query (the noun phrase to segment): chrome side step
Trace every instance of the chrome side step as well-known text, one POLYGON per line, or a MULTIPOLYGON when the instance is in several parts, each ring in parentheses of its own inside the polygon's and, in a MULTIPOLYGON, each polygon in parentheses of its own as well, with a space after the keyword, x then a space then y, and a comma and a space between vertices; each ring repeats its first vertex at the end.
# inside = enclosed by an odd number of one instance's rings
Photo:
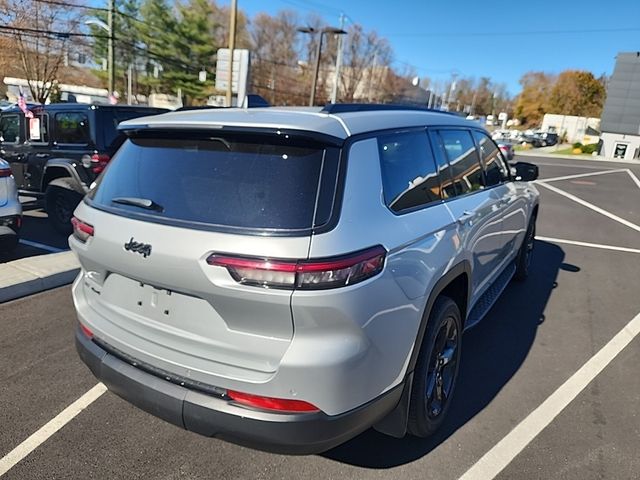
POLYGON ((505 289, 515 273, 516 268, 514 262, 510 263, 496 279, 493 283, 483 294, 478 300, 472 309, 465 324, 465 331, 472 328, 480 322, 489 311, 505 289))

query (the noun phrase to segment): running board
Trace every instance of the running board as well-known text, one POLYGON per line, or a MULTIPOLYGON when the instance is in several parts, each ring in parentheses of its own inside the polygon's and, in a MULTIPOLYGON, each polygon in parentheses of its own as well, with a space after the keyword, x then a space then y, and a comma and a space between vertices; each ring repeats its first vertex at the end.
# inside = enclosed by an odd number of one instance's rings
POLYGON ((480 322, 489 311, 505 289, 514 275, 516 268, 514 262, 510 263, 496 279, 493 283, 483 294, 478 300, 471 311, 465 324, 465 330, 472 328, 480 322))

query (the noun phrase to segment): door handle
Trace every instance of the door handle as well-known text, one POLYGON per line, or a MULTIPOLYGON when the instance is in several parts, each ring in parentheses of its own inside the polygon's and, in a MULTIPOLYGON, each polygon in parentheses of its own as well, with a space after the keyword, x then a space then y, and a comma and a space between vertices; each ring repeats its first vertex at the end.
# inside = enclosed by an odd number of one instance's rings
POLYGON ((468 222, 475 217, 475 213, 467 210, 463 212, 463 214, 457 219, 457 223, 461 225, 465 225, 468 222))
POLYGON ((38 158, 46 158, 50 156, 49 154, 45 153, 39 153, 35 154, 35 157, 38 158))

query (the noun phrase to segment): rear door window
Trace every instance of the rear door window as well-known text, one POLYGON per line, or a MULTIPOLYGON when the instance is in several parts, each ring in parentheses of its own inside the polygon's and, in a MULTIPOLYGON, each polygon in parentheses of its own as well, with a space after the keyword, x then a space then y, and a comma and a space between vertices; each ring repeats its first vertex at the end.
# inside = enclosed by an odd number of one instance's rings
POLYGON ((489 136, 474 129, 473 134, 480 151, 485 174, 484 177, 484 187, 491 187, 509 180, 509 176, 507 168, 503 160, 499 149, 489 136))
POLYGON ((454 190, 455 195, 462 195, 484 188, 484 183, 483 172, 473 140, 470 131, 461 129, 443 130, 439 130, 439 134, 442 141, 441 145, 449 162, 454 190))
POLYGON ((67 144, 71 145, 76 144, 85 145, 89 143, 91 139, 89 125, 89 120, 86 114, 79 112, 65 112, 55 114, 55 128, 56 142, 59 144, 67 144))
POLYGON ((129 138, 117 152, 95 189, 88 194, 95 206, 127 216, 143 217, 152 221, 205 229, 225 228, 259 230, 304 230, 327 223, 331 212, 337 173, 338 149, 289 138, 279 141, 271 136, 228 134, 223 137, 177 136, 157 135, 150 137, 129 138), (155 207, 146 209, 117 200, 122 198, 151 200, 155 207))
POLYGON ((0 117, 0 140, 5 143, 19 143, 20 139, 20 119, 19 115, 15 114, 5 114, 0 117))
POLYGON ((418 207, 440 200, 440 181, 426 131, 420 131, 401 132, 378 136, 378 141, 384 196, 386 205, 395 212, 418 207))

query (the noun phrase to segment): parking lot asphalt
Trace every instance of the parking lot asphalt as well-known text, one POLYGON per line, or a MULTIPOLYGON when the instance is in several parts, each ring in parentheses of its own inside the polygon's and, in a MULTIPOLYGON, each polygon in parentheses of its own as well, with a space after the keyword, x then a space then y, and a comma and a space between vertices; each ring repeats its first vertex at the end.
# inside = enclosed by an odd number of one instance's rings
POLYGON ((39 208, 34 209, 25 209, 23 216, 23 224, 20 233, 20 242, 15 250, 9 253, 0 253, 0 263, 7 262, 23 258, 57 252, 69 249, 68 244, 68 237, 56 231, 51 225, 45 212, 39 208))
MULTIPOLYGON (((328 478, 353 479, 375 478, 456 479, 467 473, 468 479, 640 479, 640 376, 640 337, 635 337, 585 388, 563 399, 567 405, 558 415, 540 426, 540 432, 515 451, 500 450, 503 438, 522 430, 523 421, 545 412, 547 400, 575 377, 640 311, 640 180, 640 166, 535 157, 521 159, 539 164, 541 175, 541 205, 531 277, 525 283, 512 283, 482 323, 465 334, 459 383, 446 424, 432 439, 392 439, 371 430, 320 456, 285 456, 260 452, 189 433, 146 414, 107 391, 5 473, 3 479, 159 478, 164 479, 328 478), (489 476, 474 473, 474 465, 497 447, 507 465, 489 476), (595 175, 556 179, 591 173, 595 175)), ((75 354, 73 345, 74 313, 68 286, 8 303, 0 306, 0 467, 8 454, 97 383, 75 354)))

